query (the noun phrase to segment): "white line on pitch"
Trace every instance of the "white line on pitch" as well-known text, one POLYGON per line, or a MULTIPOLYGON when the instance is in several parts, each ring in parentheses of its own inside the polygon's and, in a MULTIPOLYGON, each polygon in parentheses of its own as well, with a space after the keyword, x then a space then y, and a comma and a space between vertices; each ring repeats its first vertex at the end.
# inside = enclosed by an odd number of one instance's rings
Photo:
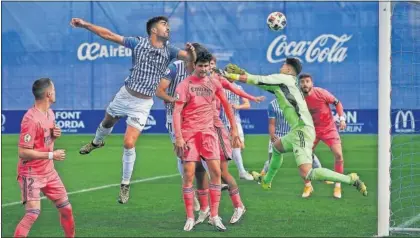
MULTIPOLYGON (((108 185, 107 185, 96 187, 69 192, 68 195, 69 195, 88 192, 105 189, 108 188, 118 186, 120 186, 120 184, 110 184, 108 185)), ((171 175, 159 176, 147 178, 136 180, 131 181, 130 184, 140 183, 150 181, 168 178, 179 176, 179 174, 173 174, 171 175)), ((19 202, 14 202, 3 204, 2 203, 1 207, 6 207, 10 206, 17 205, 21 204, 21 201, 17 201, 19 202)), ((46 197, 44 196, 40 198, 42 199, 46 199, 46 197)))

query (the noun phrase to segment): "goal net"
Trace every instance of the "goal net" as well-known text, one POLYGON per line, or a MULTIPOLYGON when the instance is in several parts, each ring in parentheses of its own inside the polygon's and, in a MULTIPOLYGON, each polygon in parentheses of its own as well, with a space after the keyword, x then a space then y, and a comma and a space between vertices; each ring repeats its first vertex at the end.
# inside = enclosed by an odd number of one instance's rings
POLYGON ((390 234, 401 233, 408 235, 420 235, 420 122, 420 2, 392 2, 391 7, 391 101, 391 153, 390 170, 391 174, 390 191, 390 234))

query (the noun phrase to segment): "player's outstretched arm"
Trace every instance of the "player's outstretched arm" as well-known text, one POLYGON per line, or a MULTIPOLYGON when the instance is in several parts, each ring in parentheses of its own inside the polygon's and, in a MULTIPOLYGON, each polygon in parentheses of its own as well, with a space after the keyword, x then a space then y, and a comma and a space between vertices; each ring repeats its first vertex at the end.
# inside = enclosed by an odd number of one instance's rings
MULTIPOLYGON (((223 88, 227 89, 231 91, 235 94, 243 98, 248 99, 255 102, 260 102, 264 100, 265 98, 264 96, 256 97, 251 95, 247 93, 243 90, 239 88, 236 87, 226 79, 223 76, 221 82, 223 88)), ((248 101, 248 105, 249 107, 249 103, 248 101)))
POLYGON ((94 33, 104 39, 107 40, 117 43, 121 45, 124 45, 124 37, 113 32, 106 28, 96 25, 95 25, 84 20, 79 18, 72 18, 70 25, 74 27, 84 28, 94 33))
POLYGON ((43 152, 21 147, 19 147, 18 151, 19 157, 23 159, 24 160, 46 160, 51 159, 58 160, 64 160, 65 158, 65 151, 63 150, 56 150, 53 152, 43 152))

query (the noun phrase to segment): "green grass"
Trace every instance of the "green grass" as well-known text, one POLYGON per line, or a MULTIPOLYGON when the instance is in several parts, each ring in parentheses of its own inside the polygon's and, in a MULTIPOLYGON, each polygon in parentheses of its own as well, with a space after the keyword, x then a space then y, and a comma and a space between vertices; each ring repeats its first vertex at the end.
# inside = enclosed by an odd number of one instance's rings
MULTIPOLYGON (((223 191, 220 214, 228 228, 226 233, 218 233, 206 224, 198 225, 193 232, 187 233, 182 231, 185 220, 185 214, 182 200, 180 176, 132 184, 131 198, 126 205, 117 204, 118 186, 78 194, 70 195, 76 223, 76 235, 80 237, 137 236, 164 236, 168 237, 193 236, 233 236, 237 237, 278 236, 375 236, 377 223, 377 137, 368 135, 346 135, 342 137, 345 157, 345 172, 358 172, 369 188, 369 197, 364 197, 356 191, 354 187, 343 185, 343 199, 337 200, 332 198, 333 186, 314 181, 315 192, 309 200, 300 198, 303 187, 294 159, 289 155, 285 156, 285 161, 275 180, 271 191, 263 191, 257 183, 248 181, 239 181, 242 199, 247 208, 247 212, 244 218, 239 224, 232 226, 226 224, 232 214, 232 207, 228 194, 223 191)), ((105 147, 85 156, 78 155, 79 147, 90 140, 92 136, 66 135, 56 142, 56 148, 63 148, 67 150, 67 160, 55 163, 68 192, 111 184, 119 184, 121 176, 122 135, 113 135, 108 138, 105 147)), ((168 135, 143 135, 137 143, 137 159, 133 176, 133 180, 177 173, 176 163, 168 135)), ((17 135, 2 135, 2 205, 20 200, 20 192, 16 178, 17 148, 17 135)), ((50 237, 63 236, 56 209, 50 201, 43 200, 41 215, 28 235, 50 237)), ((250 170, 260 170, 267 157, 267 136, 247 136, 244 157, 245 167, 250 170)), ((24 208, 20 205, 2 207, 2 236, 12 236, 16 225, 22 217, 24 208)), ((327 147, 320 145, 316 152, 324 167, 333 168, 333 157, 327 147)), ((238 174, 235 165, 231 163, 232 174, 237 178, 238 174)))

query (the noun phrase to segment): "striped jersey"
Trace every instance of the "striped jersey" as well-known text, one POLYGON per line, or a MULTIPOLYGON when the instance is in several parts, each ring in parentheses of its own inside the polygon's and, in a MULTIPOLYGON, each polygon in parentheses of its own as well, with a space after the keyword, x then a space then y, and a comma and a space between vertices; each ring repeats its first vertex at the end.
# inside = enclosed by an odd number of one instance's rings
POLYGON ((177 57, 180 49, 173 46, 171 46, 168 41, 163 48, 155 48, 150 42, 149 38, 139 37, 124 37, 123 42, 124 46, 132 50, 132 66, 130 74, 125 80, 125 85, 130 89, 136 92, 149 96, 154 96, 156 93, 156 89, 170 62, 177 57))
POLYGON ((273 99, 270 103, 268 107, 268 118, 274 118, 275 120, 275 135, 279 137, 282 137, 286 135, 290 130, 290 128, 288 124, 283 115, 283 113, 279 106, 277 99, 273 99))
MULTIPOLYGON (((167 94, 172 97, 176 96, 175 95, 175 91, 179 83, 183 80, 188 76, 189 76, 185 62, 185 61, 181 60, 177 60, 170 64, 169 65, 163 77, 169 81, 170 81, 169 87, 167 89, 167 94)), ((165 108, 166 106, 166 111, 167 115, 172 115, 174 104, 172 103, 166 103, 165 108)))
MULTIPOLYGON (((228 99, 229 104, 234 105, 239 105, 241 104, 240 100, 240 96, 237 95, 231 91, 226 89, 224 89, 225 94, 227 99, 228 99)), ((222 107, 222 112, 221 110, 220 116, 224 125, 228 128, 230 128, 230 124, 227 116, 222 107)), ((237 123, 241 123, 241 119, 240 117, 239 110, 232 108, 232 109, 234 113, 235 119, 237 123)), ((239 89, 243 90, 243 88, 241 86, 234 83, 233 83, 235 87, 239 88, 239 89)))

